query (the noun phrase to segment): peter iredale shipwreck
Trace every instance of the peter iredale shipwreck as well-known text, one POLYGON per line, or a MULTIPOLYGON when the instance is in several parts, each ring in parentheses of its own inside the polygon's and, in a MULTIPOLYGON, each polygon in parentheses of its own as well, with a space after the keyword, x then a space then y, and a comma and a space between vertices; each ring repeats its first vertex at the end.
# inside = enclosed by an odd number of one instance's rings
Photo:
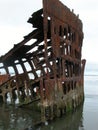
POLYGON ((43 8, 32 14, 32 15, 27 22, 33 25, 34 30, 24 37, 23 41, 17 44, 8 52, 4 55, 0 57, 0 72, 1 70, 0 79, 0 101, 6 102, 7 98, 7 94, 10 93, 11 101, 18 99, 20 104, 27 104, 32 102, 33 108, 40 112, 40 118, 42 122, 58 117, 67 112, 74 109, 82 103, 84 98, 84 74, 85 60, 81 60, 82 54, 82 43, 83 39, 82 24, 81 20, 75 15, 73 11, 70 11, 70 9, 57 0, 43 0, 43 8))

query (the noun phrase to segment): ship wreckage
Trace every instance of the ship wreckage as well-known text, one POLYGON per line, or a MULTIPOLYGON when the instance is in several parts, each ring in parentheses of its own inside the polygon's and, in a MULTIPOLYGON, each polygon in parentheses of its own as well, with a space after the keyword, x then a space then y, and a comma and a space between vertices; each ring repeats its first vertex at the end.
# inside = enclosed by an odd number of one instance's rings
POLYGON ((20 105, 28 104, 32 102, 33 106, 32 109, 40 112, 40 117, 42 122, 58 117, 67 112, 76 108, 83 102, 84 96, 84 74, 85 60, 81 60, 82 54, 82 43, 83 39, 82 24, 81 20, 74 13, 72 9, 72 11, 67 7, 57 0, 43 0, 43 8, 32 14, 28 21, 33 27, 33 31, 26 35, 23 40, 19 43, 14 45, 15 46, 4 55, 0 57, 0 102, 6 102, 8 98, 8 93, 12 102, 18 99, 20 105))

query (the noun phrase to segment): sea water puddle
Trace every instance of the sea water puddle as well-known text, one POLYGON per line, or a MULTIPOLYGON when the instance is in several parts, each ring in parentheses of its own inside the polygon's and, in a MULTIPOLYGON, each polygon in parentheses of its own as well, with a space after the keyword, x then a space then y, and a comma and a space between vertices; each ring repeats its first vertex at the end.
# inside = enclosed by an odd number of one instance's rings
POLYGON ((0 104, 0 130, 25 130, 23 129, 27 128, 33 124, 32 121, 32 113, 29 111, 21 109, 11 105, 6 104, 2 104, 1 106, 0 104))
POLYGON ((18 108, 14 106, 10 105, 9 105, 4 104, 0 105, 0 130, 81 130, 83 129, 81 129, 83 125, 82 122, 82 117, 83 107, 82 105, 79 109, 72 113, 67 114, 69 115, 64 115, 63 117, 59 118, 56 119, 50 122, 45 122, 45 124, 44 125, 40 125, 35 127, 34 124, 34 120, 33 120, 35 116, 33 111, 31 110, 33 109, 28 109, 18 108), (31 128, 32 126, 32 129, 31 128))

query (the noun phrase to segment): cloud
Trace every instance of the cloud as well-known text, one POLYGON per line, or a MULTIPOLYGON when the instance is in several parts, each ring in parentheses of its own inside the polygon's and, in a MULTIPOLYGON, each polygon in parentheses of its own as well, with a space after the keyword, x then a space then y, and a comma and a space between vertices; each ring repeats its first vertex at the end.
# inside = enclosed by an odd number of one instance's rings
POLYGON ((18 43, 22 41, 23 40, 23 36, 27 35, 31 30, 32 28, 31 29, 28 27, 29 28, 25 27, 19 27, 7 26, 3 26, 1 27, 0 25, 0 47, 1 45, 0 51, 0 55, 2 55, 9 51, 13 46, 13 45, 18 43))
POLYGON ((13 25, 15 26, 16 24, 16 26, 21 24, 21 25, 28 20, 28 17, 35 11, 41 8, 42 8, 42 0, 38 0, 36 3, 36 1, 28 0, 30 1, 26 0, 0 0, 0 24, 4 24, 2 25, 6 24, 13 25))

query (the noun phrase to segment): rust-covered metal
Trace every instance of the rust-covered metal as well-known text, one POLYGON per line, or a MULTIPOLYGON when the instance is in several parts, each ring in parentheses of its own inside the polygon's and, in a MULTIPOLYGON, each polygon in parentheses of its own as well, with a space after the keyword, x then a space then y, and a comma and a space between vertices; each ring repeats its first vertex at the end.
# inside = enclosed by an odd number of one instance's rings
POLYGON ((24 103, 33 102, 37 102, 37 106, 40 106, 41 116, 41 120, 44 121, 50 119, 52 119, 57 116, 74 108, 80 104, 83 100, 84 96, 84 87, 83 83, 85 62, 86 61, 81 59, 82 53, 83 33, 81 20, 67 7, 57 0, 43 0, 43 9, 41 9, 32 14, 27 23, 31 23, 34 29, 28 35, 24 36, 24 40, 19 43, 14 45, 12 49, 4 55, 0 57, 0 72, 1 70, 0 79, 0 96, 4 102, 7 100, 7 93, 11 93, 11 100, 19 98, 24 103))

